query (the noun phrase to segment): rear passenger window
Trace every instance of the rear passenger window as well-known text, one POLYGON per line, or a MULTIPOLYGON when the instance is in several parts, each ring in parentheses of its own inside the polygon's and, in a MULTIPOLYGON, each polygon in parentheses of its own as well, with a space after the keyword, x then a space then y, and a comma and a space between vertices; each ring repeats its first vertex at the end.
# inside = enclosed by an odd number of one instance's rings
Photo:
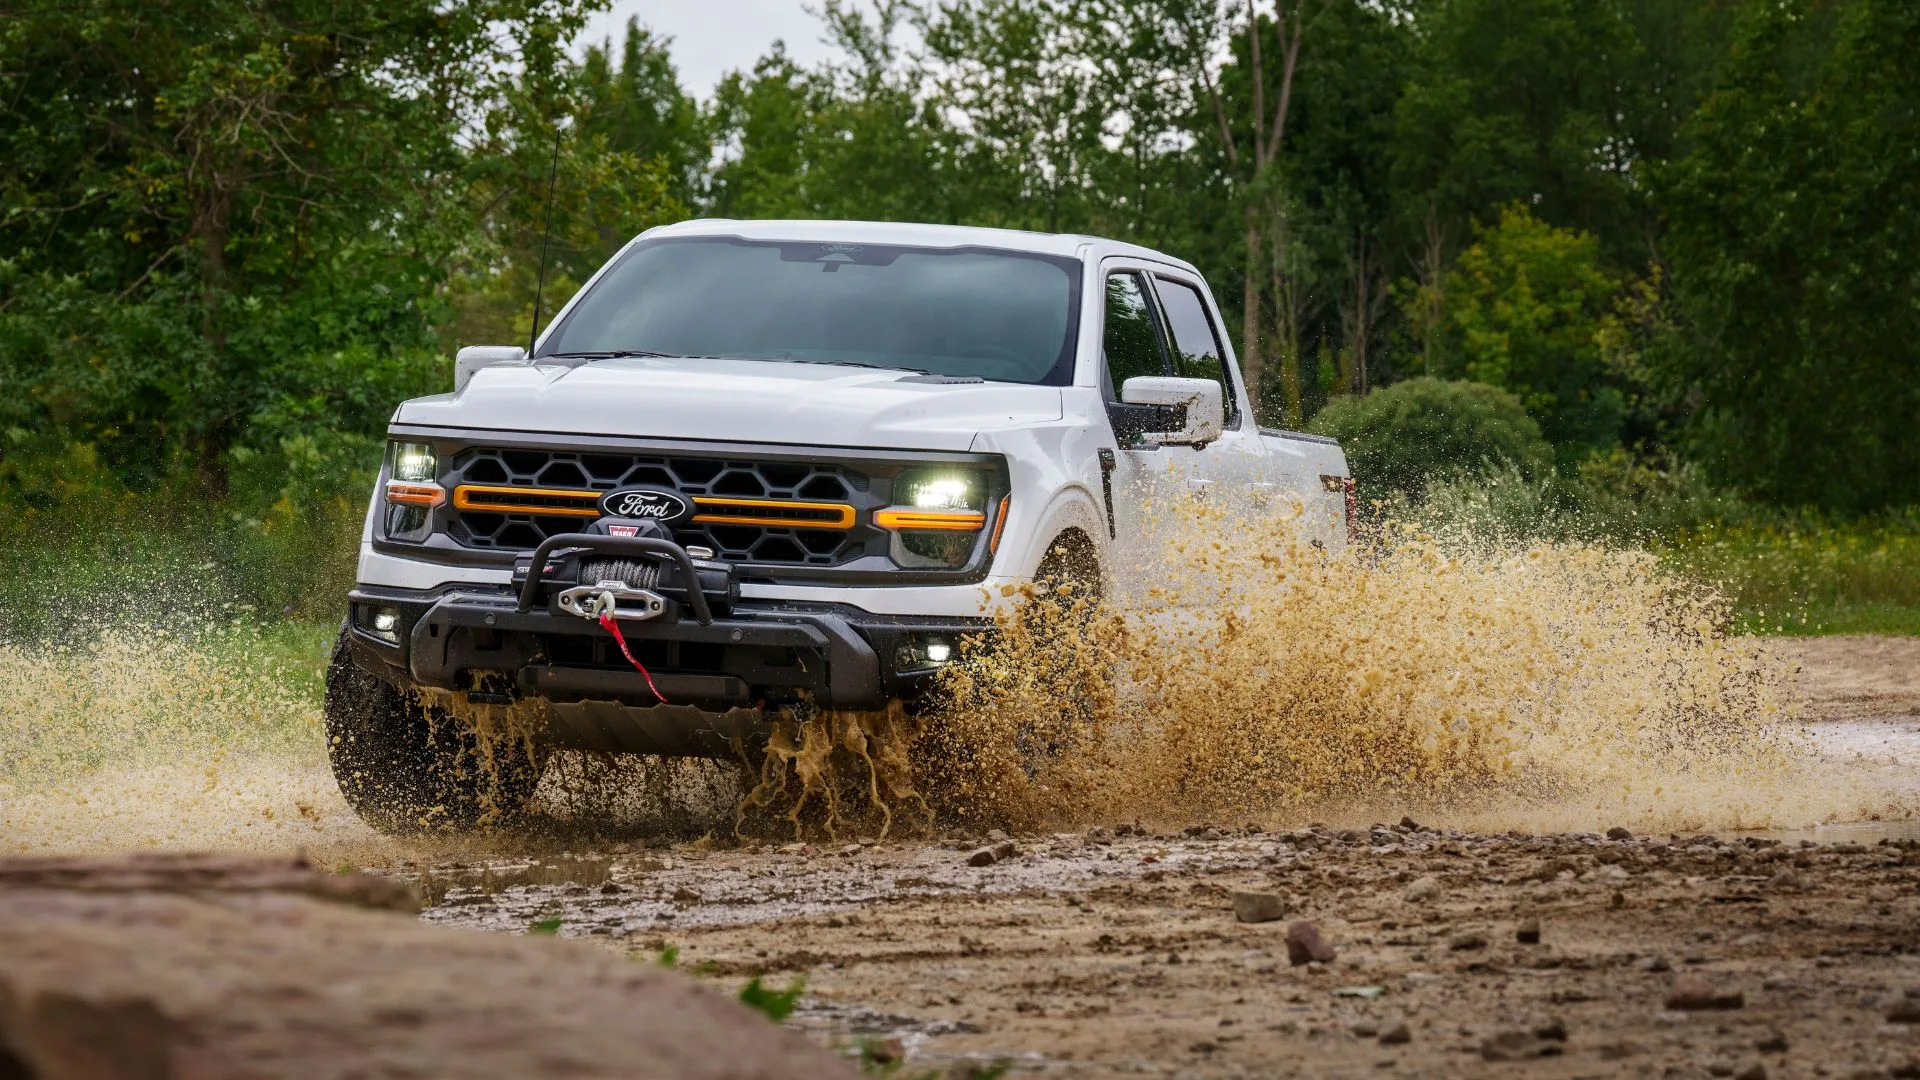
POLYGON ((1182 282, 1161 278, 1158 282, 1159 296, 1171 332, 1174 373, 1180 377, 1212 380, 1221 384, 1225 405, 1227 427, 1237 427, 1238 421, 1233 384, 1225 365, 1224 353, 1202 297, 1194 287, 1182 282))
POLYGON ((1107 385, 1103 389, 1108 400, 1119 401, 1119 390, 1128 378, 1146 376, 1163 376, 1166 371, 1143 278, 1138 272, 1113 273, 1106 280, 1105 324, 1103 344, 1107 385))

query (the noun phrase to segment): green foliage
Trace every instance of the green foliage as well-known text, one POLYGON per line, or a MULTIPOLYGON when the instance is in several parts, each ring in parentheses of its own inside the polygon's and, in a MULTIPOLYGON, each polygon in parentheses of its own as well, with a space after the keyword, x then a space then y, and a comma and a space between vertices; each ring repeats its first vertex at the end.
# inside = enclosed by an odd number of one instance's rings
POLYGON ((536 921, 530 925, 527 932, 529 936, 556 936, 564 923, 564 919, 557 917, 553 917, 536 921))
POLYGON ((661 967, 672 968, 678 966, 679 950, 677 946, 669 944, 662 948, 656 957, 656 963, 661 967))
POLYGON ((1360 488, 1371 499, 1394 493, 1418 499, 1431 482, 1456 475, 1482 476, 1497 470, 1511 470, 1524 480, 1535 480, 1551 470, 1552 452, 1534 421, 1513 395, 1485 384, 1418 377, 1361 398, 1338 397, 1312 420, 1310 431, 1340 439, 1360 488))
POLYGON ((1599 332, 1616 296, 1617 282, 1600 268, 1598 245, 1592 236, 1549 226, 1518 203, 1502 208, 1497 224, 1482 231, 1475 245, 1462 252, 1443 289, 1451 367, 1468 377, 1516 394, 1547 436, 1570 460, 1616 445, 1626 409, 1623 393, 1612 383, 1602 357, 1599 332))
POLYGON ((794 1012, 804 988, 805 977, 796 977, 785 990, 776 990, 763 986, 760 978, 756 976, 739 992, 739 1001, 777 1023, 783 1022, 794 1012))
POLYGON ((1920 514, 1909 511, 1837 524, 1816 515, 1759 514, 1754 521, 1708 522, 1678 535, 1665 549, 1669 559, 1701 579, 1715 583, 1728 593, 1743 628, 1762 633, 1883 633, 1920 634, 1920 514))
POLYGON ((1684 437, 1718 476, 1763 498, 1851 512, 1915 501, 1920 461, 1920 308, 1913 301, 1920 270, 1920 191, 1920 7, 1902 0, 1866 0, 1840 5, 1784 0, 1743 5, 1736 41, 1716 89, 1687 124, 1688 152, 1658 176, 1679 338, 1648 357, 1648 375, 1672 396, 1689 395, 1700 404, 1684 437))
MULTIPOLYGON (((460 137, 498 86, 497 68, 527 42, 577 24, 571 12, 556 20, 535 0, 293 2, 266 6, 218 0, 161 5, 92 0, 25 8, 0 29, 0 94, 11 104, 0 123, 0 148, 14 165, 0 184, 0 425, 92 444, 106 466, 135 486, 154 484, 167 471, 190 468, 212 495, 225 495, 229 449, 249 442, 251 417, 271 409, 313 360, 348 348, 381 356, 429 346, 439 310, 431 294, 460 235, 450 175, 461 166, 460 137)), ((326 417, 315 432, 363 427, 350 412, 326 417)))

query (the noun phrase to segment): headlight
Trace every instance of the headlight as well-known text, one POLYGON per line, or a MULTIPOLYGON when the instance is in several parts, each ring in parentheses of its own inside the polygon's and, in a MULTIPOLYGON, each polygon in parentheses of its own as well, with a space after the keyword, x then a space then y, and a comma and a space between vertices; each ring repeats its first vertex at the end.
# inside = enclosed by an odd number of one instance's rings
POLYGON ((965 565, 985 524, 986 474, 976 470, 931 467, 905 471, 893 482, 893 506, 874 513, 874 524, 894 533, 889 555, 896 564, 909 568, 955 568, 965 565))
POLYGON ((432 511, 446 501, 445 491, 436 483, 437 461, 433 446, 426 444, 403 442, 391 442, 388 451, 388 480, 385 493, 386 501, 385 533, 389 539, 410 542, 421 542, 427 538, 432 529, 432 511))
POLYGON ((981 485, 976 475, 909 474, 905 479, 902 503, 918 509, 945 510, 969 508, 979 509, 981 485))
POLYGON ((397 442, 391 444, 391 477, 396 480, 421 482, 434 480, 437 473, 437 461, 433 447, 426 444, 397 442))

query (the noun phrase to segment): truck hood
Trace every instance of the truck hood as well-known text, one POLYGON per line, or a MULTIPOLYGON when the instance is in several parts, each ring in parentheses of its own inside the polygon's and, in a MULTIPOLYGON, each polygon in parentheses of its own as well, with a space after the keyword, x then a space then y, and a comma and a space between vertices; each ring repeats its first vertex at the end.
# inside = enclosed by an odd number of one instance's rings
POLYGON ((948 451, 966 451, 979 432, 1059 420, 1063 404, 1058 388, 1000 383, 908 382, 909 372, 818 364, 681 358, 619 358, 578 364, 502 364, 479 370, 460 393, 416 399, 401 405, 396 423, 466 429, 948 451))

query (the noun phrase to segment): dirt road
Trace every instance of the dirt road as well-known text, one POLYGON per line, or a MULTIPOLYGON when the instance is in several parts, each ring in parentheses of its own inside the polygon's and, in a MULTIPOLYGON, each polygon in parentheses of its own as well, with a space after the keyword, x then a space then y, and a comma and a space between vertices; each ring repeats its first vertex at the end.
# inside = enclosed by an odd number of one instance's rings
MULTIPOLYGON (((843 1048, 866 1044, 913 1075, 1009 1062, 1015 1073, 1056 1076, 1487 1075, 1920 1076, 1920 829, 1901 821, 1774 837, 1487 836, 1435 830, 1407 821, 1360 830, 1307 826, 1266 831, 1225 822, 942 841, 755 846, 725 850, 643 841, 610 852, 519 862, 439 865, 425 873, 433 921, 514 932, 559 917, 562 935, 595 938, 644 962, 665 952, 725 983, 806 978, 806 995, 792 1022, 843 1048)), ((1816 738, 1834 754, 1895 750, 1901 770, 1919 762, 1920 641, 1825 639, 1776 646, 1802 664, 1816 738)))

